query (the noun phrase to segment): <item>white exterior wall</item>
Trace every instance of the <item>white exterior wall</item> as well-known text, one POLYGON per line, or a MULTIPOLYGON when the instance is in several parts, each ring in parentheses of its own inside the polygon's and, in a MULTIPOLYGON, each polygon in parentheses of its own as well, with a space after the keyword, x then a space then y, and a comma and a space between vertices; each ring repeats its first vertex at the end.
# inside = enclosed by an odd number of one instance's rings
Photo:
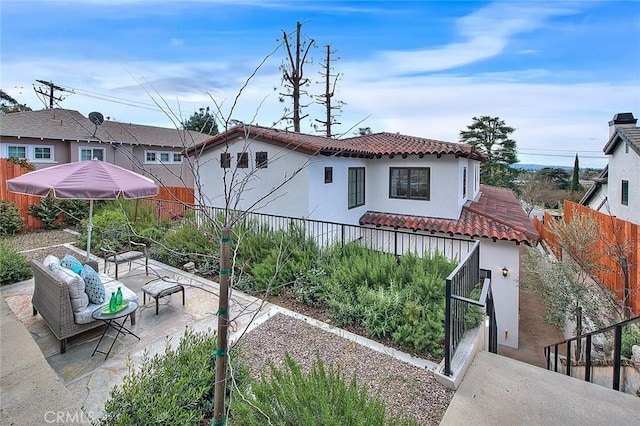
POLYGON ((610 211, 609 213, 604 207, 601 211, 608 213, 621 219, 635 223, 640 225, 640 157, 636 151, 631 147, 625 153, 625 141, 620 141, 613 153, 609 158, 608 193, 608 204, 610 211), (627 180, 629 183, 629 202, 627 206, 621 204, 621 198, 622 180, 627 180))
POLYGON ((494 298, 498 333, 497 339, 499 344, 518 349, 519 323, 519 246, 512 242, 504 241, 494 241, 482 237, 480 247, 480 268, 491 270, 492 288, 494 298), (507 277, 503 277, 502 272, 503 266, 509 270, 507 277))
POLYGON ((318 156, 314 158, 308 168, 308 214, 307 218, 311 219, 359 225, 359 219, 366 211, 372 196, 370 191, 371 181, 367 160, 356 158, 318 156), (348 170, 352 167, 365 167, 365 205, 348 209, 348 170), (324 183, 324 167, 333 167, 333 183, 324 183))
POLYGON ((241 138, 235 143, 209 150, 203 153, 199 160, 200 185, 207 205, 223 207, 225 202, 223 182, 225 178, 233 196, 230 208, 246 210, 258 202, 251 210, 256 212, 297 217, 307 217, 309 213, 308 209, 309 167, 304 165, 306 161, 314 162, 316 158, 270 144, 253 140, 245 144, 241 138), (268 152, 268 168, 255 169, 255 153, 261 151, 268 152), (248 169, 237 168, 237 153, 247 151, 249 155, 248 169), (220 154, 225 151, 231 153, 231 167, 226 169, 220 168, 220 154), (304 166, 304 168, 292 178, 295 171, 304 166), (264 201, 257 201, 273 191, 264 201), (287 181, 282 187, 274 191, 276 187, 287 181))
POLYGON ((604 213, 608 214, 606 204, 603 203, 607 197, 608 191, 608 183, 602 183, 600 187, 595 192, 591 197, 589 202, 587 203, 587 207, 594 210, 601 211, 604 213))
POLYGON ((456 159, 453 155, 444 155, 440 158, 430 155, 420 159, 416 156, 411 156, 405 159, 398 156, 393 158, 373 159, 367 161, 367 204, 368 210, 397 214, 434 217, 450 219, 459 219, 462 205, 456 194, 461 193, 461 169, 458 165, 463 158, 456 159), (430 167, 430 200, 424 200, 398 199, 389 197, 389 171, 390 167, 430 167))

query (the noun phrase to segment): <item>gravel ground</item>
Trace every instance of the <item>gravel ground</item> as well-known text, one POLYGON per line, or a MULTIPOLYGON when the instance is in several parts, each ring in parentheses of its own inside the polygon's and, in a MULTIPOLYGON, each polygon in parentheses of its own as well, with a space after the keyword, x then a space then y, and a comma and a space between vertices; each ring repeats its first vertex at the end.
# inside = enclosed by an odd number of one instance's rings
POLYGON ((362 346, 283 314, 278 314, 244 336, 240 344, 242 357, 246 357, 252 367, 255 377, 259 377, 261 372, 268 372, 270 362, 281 367, 287 353, 299 363, 304 371, 308 371, 319 355, 326 365, 333 364, 341 368, 346 378, 350 378, 354 373, 359 386, 366 385, 371 396, 378 394, 385 403, 389 413, 396 415, 405 414, 412 415, 423 425, 437 425, 442 418, 453 396, 453 392, 438 383, 431 371, 413 366, 389 356, 362 346))
MULTIPOLYGON (((396 415, 411 415, 424 425, 437 425, 442 418, 453 396, 453 392, 438 383, 431 371, 414 366, 347 340, 301 321, 282 314, 277 314, 244 336, 241 342, 242 354, 251 366, 256 377, 262 372, 267 372, 271 361, 280 367, 287 353, 300 364, 304 371, 308 371, 319 355, 326 365, 333 364, 341 368, 346 378, 350 378, 355 374, 359 386, 366 385, 371 395, 379 395, 385 403, 389 413, 396 415)), ((74 242, 76 237, 73 232, 62 230, 34 231, 10 237, 10 244, 28 258, 42 260, 48 254, 53 254, 60 258, 71 251, 61 244, 74 242)))

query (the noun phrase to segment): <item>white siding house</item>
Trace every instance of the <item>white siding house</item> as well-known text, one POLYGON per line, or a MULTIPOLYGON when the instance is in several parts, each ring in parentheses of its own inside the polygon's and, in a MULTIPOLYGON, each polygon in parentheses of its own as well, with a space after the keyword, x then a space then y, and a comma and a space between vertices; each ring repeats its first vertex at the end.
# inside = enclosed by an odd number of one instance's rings
MULTIPOLYGON (((468 240, 477 239, 481 241, 481 268, 492 272, 500 344, 518 347, 518 309, 519 243, 536 244, 539 237, 511 190, 482 186, 479 182, 480 163, 485 158, 470 145, 446 142, 391 133, 371 134, 339 140, 255 126, 239 125, 185 152, 196 163, 200 179, 195 188, 196 198, 204 205, 285 216, 364 226, 370 229, 362 232, 362 238, 374 238, 377 230, 392 229, 410 230, 417 234, 447 236, 468 240), (506 268, 509 272, 505 277, 501 271, 506 268)), ((452 255, 458 259, 464 254, 453 250, 452 255)))
POLYGON ((594 209, 630 222, 640 224, 640 128, 636 126, 637 121, 631 113, 620 113, 615 115, 613 120, 609 122, 610 130, 610 137, 603 150, 608 157, 608 164, 596 181, 595 185, 585 195, 580 203, 594 209))

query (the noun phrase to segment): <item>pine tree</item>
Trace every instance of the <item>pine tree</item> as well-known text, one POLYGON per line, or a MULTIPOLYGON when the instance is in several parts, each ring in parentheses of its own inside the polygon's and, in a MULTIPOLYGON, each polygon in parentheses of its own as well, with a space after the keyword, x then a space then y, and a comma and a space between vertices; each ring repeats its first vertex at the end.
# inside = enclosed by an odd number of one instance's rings
POLYGON ((472 145, 489 160, 481 164, 480 175, 481 183, 490 185, 517 189, 516 182, 518 171, 510 165, 517 163, 516 142, 509 136, 516 130, 506 125, 499 117, 482 116, 473 118, 473 123, 460 133, 460 141, 472 145))
POLYGON ((211 113, 209 107, 202 107, 191 115, 188 120, 186 120, 181 124, 185 130, 191 130, 210 135, 214 135, 218 134, 218 129, 215 117, 211 113))
POLYGON ((571 191, 581 191, 582 187, 579 181, 579 163, 578 154, 576 154, 575 158, 573 172, 572 177, 571 188, 570 186, 571 191))

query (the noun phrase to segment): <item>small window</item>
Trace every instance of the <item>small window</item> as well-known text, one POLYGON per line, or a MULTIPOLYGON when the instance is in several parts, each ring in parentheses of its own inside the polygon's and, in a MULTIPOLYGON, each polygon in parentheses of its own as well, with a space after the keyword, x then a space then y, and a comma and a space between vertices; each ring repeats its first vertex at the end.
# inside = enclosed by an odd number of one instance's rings
POLYGON ((256 161, 256 168, 267 168, 267 163, 268 159, 267 152, 256 152, 256 157, 255 155, 256 161))
POLYGON ((365 168, 348 168, 348 207, 349 209, 364 205, 365 203, 365 168))
POLYGON ((147 152, 146 155, 146 162, 155 162, 157 161, 157 157, 155 152, 147 152))
POLYGON ((220 156, 220 160, 221 168, 229 168, 231 164, 231 157, 230 153, 221 153, 220 156))
POLYGON ((96 159, 102 161, 104 161, 104 151, 103 149, 89 148, 82 148, 80 151, 80 160, 83 161, 87 160, 96 159))
POLYGON ((389 198, 394 198, 417 199, 426 200, 430 200, 430 168, 390 168, 389 198))
POLYGON ((52 149, 49 147, 44 147, 36 146, 34 149, 34 159, 37 160, 52 160, 52 149))
POLYGON ((170 154, 166 152, 162 152, 161 154, 160 152, 160 161, 164 163, 165 163, 169 162, 170 156, 170 154))
POLYGON ((622 180, 621 195, 621 201, 622 205, 628 205, 629 199, 629 182, 626 180, 622 180))
POLYGON ((26 147, 24 146, 8 146, 7 155, 8 158, 27 159, 26 147))
POLYGON ((332 183, 333 181, 333 168, 331 167, 325 167, 324 170, 324 183, 332 183))
POLYGON ((182 155, 178 153, 174 153, 173 156, 173 162, 176 163, 181 163, 182 161, 182 155))
POLYGON ((237 153, 237 160, 238 164, 237 167, 240 168, 248 168, 248 153, 244 152, 240 153, 237 153))
POLYGON ((467 192, 467 169, 465 166, 463 169, 462 185, 462 189, 463 195, 462 193, 463 198, 466 198, 467 192))

